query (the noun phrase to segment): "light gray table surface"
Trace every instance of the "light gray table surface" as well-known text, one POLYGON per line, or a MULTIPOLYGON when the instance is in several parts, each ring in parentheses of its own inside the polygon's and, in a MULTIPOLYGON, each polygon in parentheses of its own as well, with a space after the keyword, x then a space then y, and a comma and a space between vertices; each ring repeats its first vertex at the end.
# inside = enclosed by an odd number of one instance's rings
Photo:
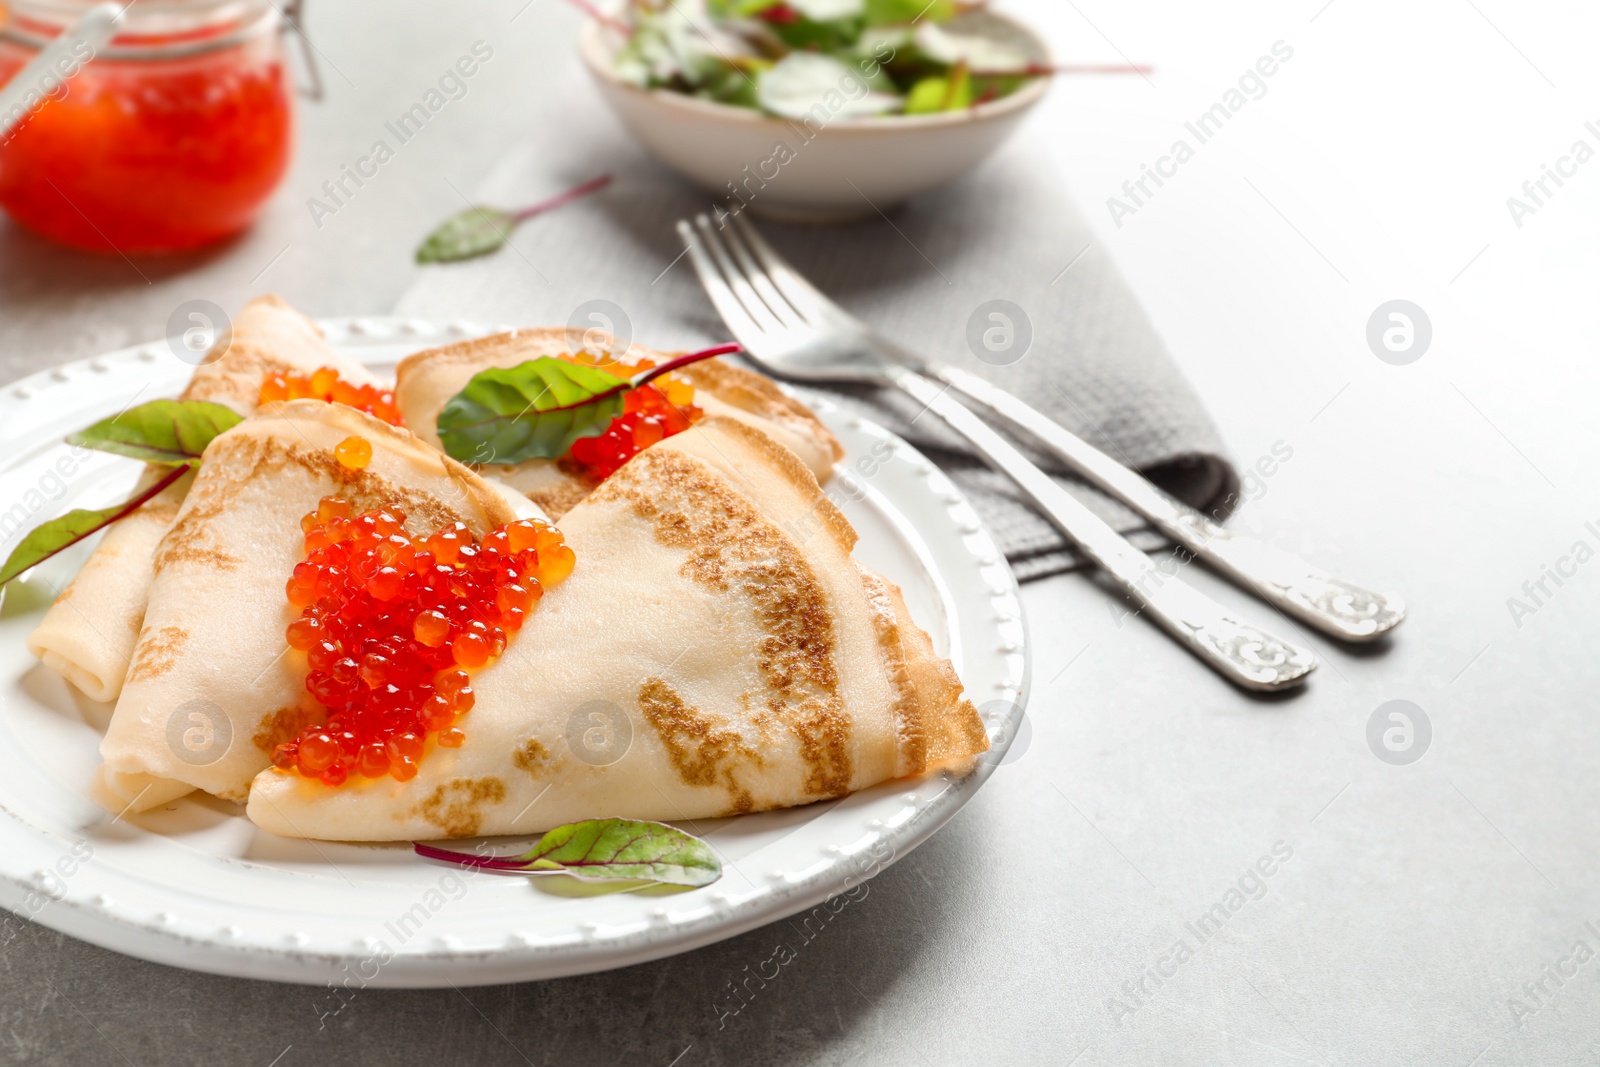
MULTIPOLYGON (((1573 4, 1418 4, 1399 11, 1365 0, 1208 5, 1016 3, 1046 27, 1063 57, 1155 62, 1155 76, 1065 83, 1024 133, 1047 151, 1137 289, 1243 465, 1287 449, 1235 523, 1357 580, 1405 594, 1413 616, 1390 645, 1358 653, 1312 637, 1324 667, 1300 696, 1256 701, 1228 688, 1144 622, 1123 616, 1091 576, 1070 575, 1026 586, 1035 672, 1028 744, 944 830, 892 867, 739 1014, 719 1017, 719 995, 792 933, 783 923, 655 964, 553 982, 445 991, 365 991, 322 1027, 326 990, 204 976, 133 960, 31 925, 0 953, 0 1064, 384 1064, 883 1064, 1576 1064, 1600 1061, 1599 723, 1597 534, 1595 305, 1600 166, 1559 162, 1592 133, 1594 15, 1573 4), (1106 205, 1280 39, 1295 55, 1165 186, 1118 220, 1106 205), (1432 346, 1409 367, 1380 363, 1364 339, 1372 310, 1399 297, 1427 310, 1432 346), (1433 735, 1420 761, 1395 767, 1368 747, 1368 718, 1395 698, 1423 708, 1433 735), (1546 164, 1572 171, 1517 223, 1506 202, 1546 164), (1582 542, 1586 558, 1534 605, 1523 591, 1582 542), (1191 926, 1219 902, 1228 918, 1202 939, 1191 926)), ((560 81, 579 77, 569 50, 576 14, 553 0, 444 4, 313 4, 308 24, 330 99, 305 109, 299 157, 288 185, 252 232, 211 253, 165 262, 80 257, 0 223, 0 380, 158 335, 175 305, 199 296, 229 307, 271 289, 313 315, 384 314, 414 276, 409 250, 514 144, 538 135, 540 108, 560 81), (319 232, 303 201, 366 145, 414 84, 483 38, 497 51, 468 96, 319 232)), ((1255 605, 1202 574, 1199 584, 1230 604, 1255 605)))

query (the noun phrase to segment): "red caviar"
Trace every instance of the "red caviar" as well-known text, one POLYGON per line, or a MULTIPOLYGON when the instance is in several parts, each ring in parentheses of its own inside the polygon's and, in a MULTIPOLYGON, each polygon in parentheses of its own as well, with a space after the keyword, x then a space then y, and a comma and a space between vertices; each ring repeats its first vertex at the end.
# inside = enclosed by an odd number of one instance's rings
MULTIPOLYGON (((624 396, 624 413, 614 419, 601 435, 577 439, 568 450, 568 457, 580 464, 594 478, 604 480, 639 452, 664 439, 687 430, 703 413, 693 403, 694 387, 665 373, 650 383, 629 391, 624 396)), ((623 377, 629 377, 656 366, 650 359, 629 365, 608 359, 597 361, 581 356, 563 355, 570 362, 588 363, 623 377)))
POLYGON ((480 542, 459 521, 423 539, 407 533, 404 514, 394 508, 373 510, 352 517, 349 502, 329 496, 302 520, 307 554, 286 585, 288 600, 302 611, 286 630, 289 646, 307 656, 306 690, 329 711, 325 723, 306 727, 294 740, 278 745, 271 760, 276 767, 337 786, 352 776, 414 778, 430 734, 444 747, 459 747, 466 737, 456 724, 476 701, 469 673, 498 657, 544 590, 571 573, 575 558, 559 530, 537 520, 522 520, 494 530, 480 542))
POLYGON ((309 375, 295 374, 270 374, 264 380, 259 393, 258 404, 298 399, 314 399, 344 404, 365 412, 391 425, 403 426, 403 419, 391 391, 376 385, 352 383, 340 378, 336 367, 324 366, 309 375))

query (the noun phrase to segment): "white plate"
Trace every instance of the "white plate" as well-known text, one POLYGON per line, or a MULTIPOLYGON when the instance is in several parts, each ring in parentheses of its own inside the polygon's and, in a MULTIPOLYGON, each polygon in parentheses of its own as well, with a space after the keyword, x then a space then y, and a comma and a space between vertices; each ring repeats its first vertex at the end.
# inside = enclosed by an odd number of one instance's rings
MULTIPOLYGON (((406 846, 355 846, 281 839, 256 829, 234 804, 189 798, 141 816, 113 820, 85 798, 110 706, 90 702, 29 656, 23 642, 48 603, 86 557, 87 544, 47 562, 9 590, 0 621, 0 905, 54 929, 144 959, 213 973, 290 981, 400 987, 484 984, 564 976, 636 963, 695 948, 783 918, 849 891, 923 841, 971 798, 1004 753, 1019 721, 1030 674, 1015 579, 974 512, 947 478, 909 445, 818 400, 816 407, 848 451, 829 490, 861 534, 857 558, 903 587, 913 614, 953 662, 998 744, 971 774, 896 781, 832 802, 693 825, 721 854, 726 874, 716 885, 689 892, 565 896, 572 881, 462 873, 417 859, 406 846)), ((71 507, 101 507, 126 494, 139 468, 134 462, 95 452, 62 478, 63 436, 136 401, 177 394, 191 371, 163 342, 120 351, 30 377, 0 391, 0 538, 7 553, 22 531, 71 507)), ((321 323, 334 346, 383 370, 415 349, 491 332, 479 326, 380 319, 340 319, 321 323)), ((1 944, 20 920, 6 915, 1 944)))

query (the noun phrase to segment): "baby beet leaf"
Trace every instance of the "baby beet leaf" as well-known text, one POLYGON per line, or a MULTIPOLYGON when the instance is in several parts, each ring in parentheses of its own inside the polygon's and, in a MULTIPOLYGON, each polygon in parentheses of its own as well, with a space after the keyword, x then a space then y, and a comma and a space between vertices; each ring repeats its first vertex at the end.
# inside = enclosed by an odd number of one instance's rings
POLYGON ((509 368, 493 368, 478 373, 440 411, 435 425, 446 454, 462 462, 476 464, 512 464, 535 458, 556 459, 564 455, 578 438, 600 436, 623 411, 625 393, 677 368, 712 357, 739 351, 739 345, 722 345, 681 356, 627 379, 595 367, 546 356, 509 368))
POLYGON ((521 858, 533 869, 559 869, 580 877, 607 879, 635 879, 698 887, 711 884, 721 876, 721 863, 705 841, 661 823, 618 819, 589 820, 561 827, 547 833, 534 849, 521 858))
POLYGON ((493 368, 479 373, 440 410, 436 427, 447 454, 463 462, 508 464, 534 458, 560 458, 577 438, 602 434, 613 418, 623 413, 623 395, 631 385, 628 380, 594 367, 571 363, 552 357, 542 357, 509 369, 493 368))
POLYGON ((706 886, 721 878, 721 863, 707 842, 670 826, 656 822, 610 818, 579 822, 551 829, 531 851, 519 857, 488 857, 450 851, 419 843, 413 845, 418 855, 471 867, 531 873, 564 873, 585 879, 645 881, 692 887, 706 886))
POLYGON ((515 213, 490 207, 471 206, 451 217, 430 233, 416 253, 417 263, 448 262, 472 258, 498 251, 505 243, 519 221, 515 213))
POLYGON ((84 539, 130 513, 181 478, 189 469, 188 465, 177 467, 124 503, 97 510, 76 509, 43 524, 31 531, 18 545, 0 568, 0 587, 32 567, 84 539))
POLYGON ((159 399, 137 406, 71 435, 66 439, 69 444, 113 453, 161 465, 182 466, 198 460, 212 439, 242 421, 241 416, 224 406, 209 402, 159 399))
POLYGON ((499 250, 509 240, 512 233, 522 221, 603 188, 612 181, 608 173, 585 182, 551 198, 518 211, 510 211, 486 206, 471 206, 453 216, 431 232, 414 254, 417 263, 453 262, 489 254, 499 250))

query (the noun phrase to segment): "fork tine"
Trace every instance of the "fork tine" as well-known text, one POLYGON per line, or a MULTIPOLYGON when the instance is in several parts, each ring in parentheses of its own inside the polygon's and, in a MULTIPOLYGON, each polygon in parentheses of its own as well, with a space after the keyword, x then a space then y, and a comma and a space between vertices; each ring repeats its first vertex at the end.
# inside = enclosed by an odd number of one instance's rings
POLYGON ((749 282, 777 319, 787 327, 794 329, 804 328, 808 325, 805 314, 791 303, 778 289, 767 272, 752 256, 741 233, 735 228, 729 228, 724 233, 724 240, 749 282))
POLYGON ((695 231, 687 220, 679 220, 675 227, 684 242, 693 268, 712 303, 737 340, 748 349, 757 345, 764 332, 762 328, 748 313, 724 280, 713 260, 707 253, 695 231))
POLYGON ((752 223, 748 222, 741 213, 734 216, 736 227, 775 286, 789 303, 808 321, 832 313, 851 318, 841 307, 815 287, 787 263, 766 241, 752 223))
POLYGON ((742 305, 747 315, 756 322, 763 333, 783 332, 786 327, 765 304, 736 265, 716 230, 712 227, 709 217, 703 213, 696 216, 695 225, 702 244, 711 254, 731 290, 742 305))

